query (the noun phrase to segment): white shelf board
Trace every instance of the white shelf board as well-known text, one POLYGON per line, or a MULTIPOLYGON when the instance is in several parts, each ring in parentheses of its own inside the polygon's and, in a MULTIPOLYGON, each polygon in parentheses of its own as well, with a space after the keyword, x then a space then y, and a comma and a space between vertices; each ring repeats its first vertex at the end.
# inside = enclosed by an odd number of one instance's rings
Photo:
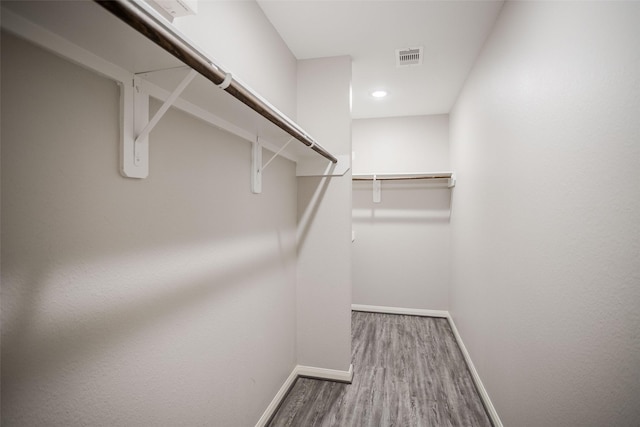
POLYGON ((181 62, 93 1, 2 1, 2 8, 13 12, 31 22, 42 27, 120 67, 134 73, 180 66, 181 62))
POLYGON ((425 179, 450 179, 454 177, 454 171, 439 171, 437 172, 427 172, 405 173, 383 173, 375 174, 371 173, 363 174, 353 174, 351 178, 355 181, 367 181, 375 179, 378 180, 402 180, 425 179))
MULTIPOLYGON (((366 182, 372 182, 372 197, 374 203, 381 203, 382 185, 382 181, 394 181, 389 184, 385 184, 385 186, 389 185, 393 188, 398 188, 400 184, 395 182, 417 181, 420 182, 424 180, 433 180, 432 184, 437 187, 441 185, 445 185, 449 188, 455 187, 456 181, 455 172, 451 171, 438 171, 436 172, 397 173, 363 174, 352 174, 352 181, 359 186, 366 182)), ((411 186, 416 185, 411 183, 411 186)))
MULTIPOLYGON (((214 86, 209 80, 198 74, 181 95, 181 99, 203 110, 208 112, 254 136, 258 134, 267 149, 273 151, 286 143, 291 136, 226 92, 214 86)), ((169 92, 178 84, 189 70, 183 67, 159 72, 142 74, 143 80, 169 92)), ((300 142, 293 141, 286 149, 283 155, 293 160, 297 160, 309 156, 310 158, 321 157, 300 142)), ((154 90, 148 86, 148 92, 153 95, 154 90)))
MULTIPOLYGON (((157 70, 165 71, 149 73, 142 77, 153 85, 149 87, 149 95, 161 99, 161 92, 171 93, 188 71, 180 61, 93 1, 50 2, 2 1, 4 29, 5 9, 29 22, 60 37, 65 40, 130 73, 134 74, 157 70)), ((264 148, 275 152, 291 138, 287 133, 200 75, 198 74, 174 106, 191 113, 200 111, 199 117, 212 123, 218 122, 220 127, 248 140, 254 140, 258 135, 264 148)), ((280 155, 295 161, 322 157, 295 140, 280 155)), ((38 44, 37 40, 26 34, 16 34, 38 44)), ((51 46, 40 45, 52 51, 51 46)), ((53 51, 65 57, 64 52, 53 51)))

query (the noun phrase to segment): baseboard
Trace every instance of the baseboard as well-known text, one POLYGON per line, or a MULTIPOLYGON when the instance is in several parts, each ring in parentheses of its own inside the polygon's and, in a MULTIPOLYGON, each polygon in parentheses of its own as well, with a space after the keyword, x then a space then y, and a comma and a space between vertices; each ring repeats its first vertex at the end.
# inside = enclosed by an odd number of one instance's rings
POLYGON ((494 427, 504 427, 497 413, 473 363, 468 352, 456 327, 455 323, 449 314, 447 317, 453 333, 471 374, 474 382, 494 427))
POLYGON ((439 310, 419 309, 409 308, 393 307, 379 306, 355 304, 352 304, 352 310, 357 311, 381 313, 392 314, 410 315, 419 316, 430 317, 449 318, 449 313, 445 310, 439 310))
POLYGON ((335 370, 331 369, 319 368, 307 366, 297 365, 297 370, 298 376, 304 377, 308 377, 318 379, 351 383, 353 376, 353 365, 350 365, 348 371, 335 370))
POLYGON ((272 400, 257 423, 255 427, 262 427, 266 426, 271 419, 286 396, 288 392, 293 385, 298 376, 297 373, 296 366, 285 381, 272 400))
POLYGON ((353 365, 350 365, 348 371, 344 371, 329 369, 306 366, 296 365, 290 374, 276 394, 256 424, 256 427, 262 427, 266 426, 276 412, 289 391, 298 377, 308 377, 318 379, 351 383, 353 376, 353 365))
MULTIPOLYGON (((474 381, 476 387, 494 427, 504 427, 473 363, 454 322, 448 311, 375 306, 352 304, 352 311, 358 311, 384 313, 446 318, 449 324, 474 381)), ((318 379, 351 383, 353 376, 353 365, 349 365, 349 371, 343 371, 299 365, 296 365, 259 420, 255 427, 264 427, 275 413, 291 387, 298 377, 309 377, 318 379)))

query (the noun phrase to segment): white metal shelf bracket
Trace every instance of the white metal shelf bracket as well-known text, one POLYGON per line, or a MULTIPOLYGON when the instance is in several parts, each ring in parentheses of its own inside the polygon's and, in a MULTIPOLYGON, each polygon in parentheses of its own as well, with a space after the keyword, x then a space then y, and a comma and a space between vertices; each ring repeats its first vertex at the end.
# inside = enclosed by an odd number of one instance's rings
POLYGON ((371 174, 352 174, 352 181, 372 181, 373 197, 373 203, 380 203, 381 199, 381 185, 384 180, 398 181, 413 180, 439 180, 441 186, 442 180, 446 180, 446 184, 448 188, 453 188, 456 184, 456 176, 455 172, 433 172, 411 173, 393 173, 371 174))
POLYGON ((300 177, 321 176, 327 177, 332 176, 338 177, 343 176, 351 169, 351 155, 337 155, 337 163, 333 163, 323 158, 322 159, 314 158, 302 158, 297 162, 296 171, 296 176, 300 177))
POLYGON ((456 176, 455 171, 448 180, 448 185, 447 183, 448 188, 452 188, 455 187, 456 183, 456 176))
POLYGON ((197 74, 196 70, 191 70, 166 100, 150 121, 149 118, 149 95, 142 90, 140 76, 134 76, 132 86, 122 84, 121 95, 121 145, 121 171, 125 177, 142 179, 147 177, 149 172, 149 145, 148 140, 149 134, 180 95, 197 74))
POLYGON ((373 202, 376 203, 380 203, 381 201, 381 181, 376 179, 378 178, 377 177, 374 173, 372 182, 373 184, 373 202))
POLYGON ((140 90, 140 81, 138 77, 133 76, 129 82, 122 82, 120 85, 121 90, 120 127, 120 164, 121 174, 126 177, 142 179, 147 177, 149 169, 148 158, 148 138, 137 139, 136 137, 148 121, 148 95, 140 90))
POLYGON ((278 157, 295 138, 292 138, 286 143, 262 166, 262 145, 259 140, 259 137, 256 137, 256 140, 252 142, 251 172, 251 191, 255 194, 260 194, 262 191, 262 173, 276 157, 278 157))
POLYGON ((256 137, 256 140, 252 142, 251 161, 251 189, 252 193, 256 194, 260 194, 262 191, 262 173, 263 169, 262 164, 262 145, 260 142, 258 137, 256 137))
POLYGON ((262 166, 262 171, 264 171, 273 160, 280 155, 295 138, 294 139, 293 137, 286 142, 268 161, 262 166))
MULTIPOLYGON (((296 176, 323 176, 327 177, 334 176, 343 176, 349 171, 351 156, 338 155, 336 164, 325 159, 307 158, 298 160, 296 166, 296 176)), ((277 151, 267 162, 262 165, 262 151, 263 145, 257 136, 256 140, 252 142, 251 177, 251 189, 253 193, 258 194, 262 192, 262 174, 267 167, 284 151, 295 138, 291 138, 282 146, 277 151)))

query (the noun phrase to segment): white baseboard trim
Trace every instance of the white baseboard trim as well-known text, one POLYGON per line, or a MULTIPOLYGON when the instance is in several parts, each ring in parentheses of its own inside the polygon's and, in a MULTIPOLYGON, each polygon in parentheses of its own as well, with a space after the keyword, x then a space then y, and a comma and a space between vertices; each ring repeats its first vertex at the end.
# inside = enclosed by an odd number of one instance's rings
POLYGON ((288 392, 297 378, 298 376, 296 370, 297 366, 296 366, 285 381, 272 400, 257 423, 255 427, 263 427, 267 425, 271 418, 275 413, 288 392))
POLYGON ((449 313, 445 310, 437 310, 421 309, 409 308, 393 307, 379 306, 355 304, 352 304, 352 310, 355 311, 371 312, 391 314, 411 315, 418 316, 449 318, 449 313))
POLYGON ((350 365, 348 371, 335 370, 331 369, 319 368, 299 365, 296 367, 298 376, 315 378, 318 379, 336 381, 351 383, 353 378, 353 365, 350 365))
POLYGON ((290 374, 276 394, 258 421, 256 427, 265 427, 277 410, 295 381, 299 377, 309 377, 317 379, 351 383, 353 376, 353 365, 350 365, 348 371, 344 371, 306 366, 300 365, 296 365, 290 374))
POLYGON ((459 347, 465 360, 474 382, 494 427, 504 427, 495 409, 474 365, 452 318, 449 314, 447 318, 459 347))
MULTIPOLYGON (((447 319, 479 393, 494 427, 504 427, 473 363, 454 322, 448 311, 375 306, 352 304, 352 311, 358 311, 384 313, 446 318, 447 319)), ((264 427, 270 420, 296 379, 301 376, 327 380, 351 383, 353 376, 353 365, 349 365, 349 371, 344 371, 300 365, 296 365, 259 420, 255 427, 264 427)))

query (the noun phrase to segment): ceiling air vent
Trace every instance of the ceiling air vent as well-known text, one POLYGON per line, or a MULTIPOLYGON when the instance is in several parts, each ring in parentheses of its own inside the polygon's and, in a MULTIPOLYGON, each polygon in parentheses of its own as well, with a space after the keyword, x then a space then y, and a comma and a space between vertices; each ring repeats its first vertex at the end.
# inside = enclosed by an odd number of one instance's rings
POLYGON ((197 0, 151 0, 167 13, 173 18, 180 17, 197 14, 197 0))
POLYGON ((422 65, 423 59, 423 47, 413 47, 409 48, 396 49, 396 61, 397 67, 405 67, 409 66, 422 65))

